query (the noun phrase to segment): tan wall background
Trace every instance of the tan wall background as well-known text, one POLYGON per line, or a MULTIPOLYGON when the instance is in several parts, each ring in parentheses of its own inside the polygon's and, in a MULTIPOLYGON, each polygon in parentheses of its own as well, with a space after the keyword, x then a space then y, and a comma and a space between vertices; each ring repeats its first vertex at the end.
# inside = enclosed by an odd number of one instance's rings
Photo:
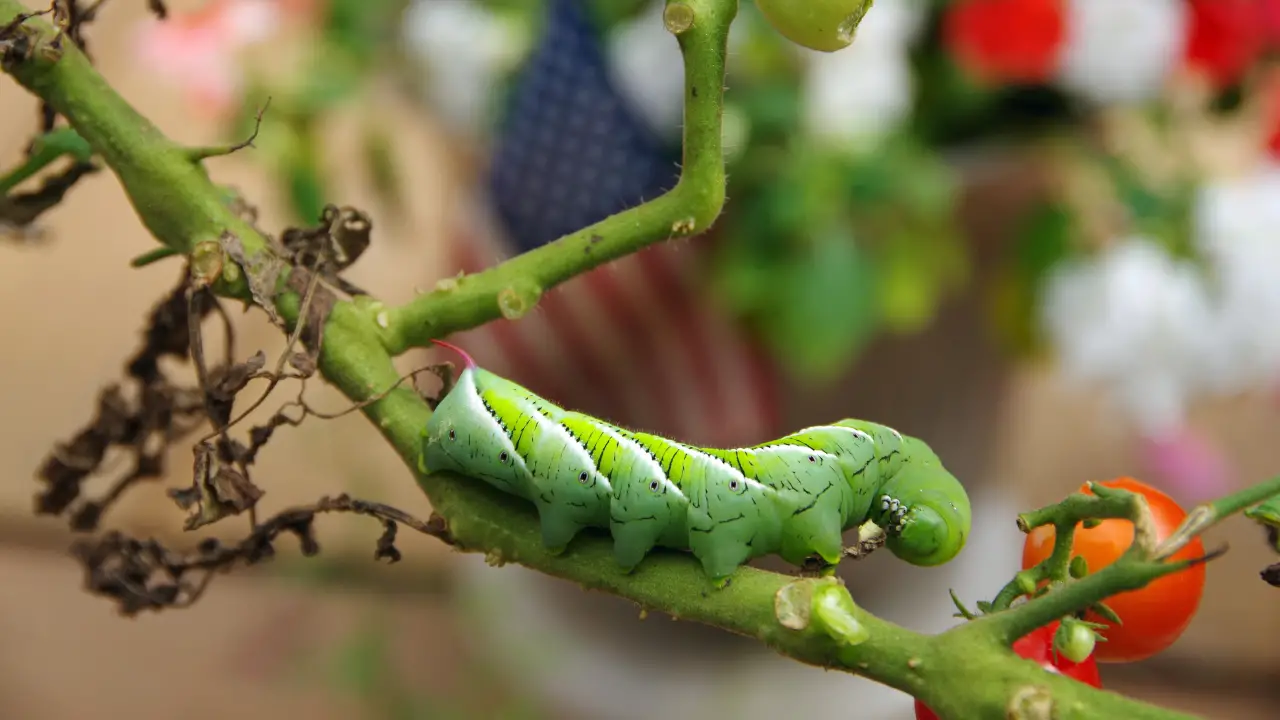
MULTIPOLYGON (((75 188, 61 207, 42 222, 43 243, 0 248, 0 300, 9 310, 0 337, 5 369, 0 375, 0 574, 0 719, 47 720, 100 718, 361 717, 364 710, 351 697, 295 675, 293 657, 320 658, 375 612, 395 628, 393 645, 402 672, 431 689, 457 687, 469 651, 449 611, 432 588, 453 560, 439 544, 402 532, 403 563, 389 568, 368 562, 378 527, 345 518, 325 518, 318 525, 326 558, 352 568, 342 589, 313 590, 257 570, 220 578, 196 608, 127 620, 119 618, 106 601, 83 594, 78 568, 64 553, 69 538, 60 521, 32 517, 33 473, 55 441, 67 438, 87 419, 100 386, 117 378, 151 304, 171 287, 179 268, 172 262, 132 271, 127 262, 153 247, 113 178, 105 173, 75 188)), ((885 340, 850 374, 847 391, 797 395, 793 415, 825 415, 835 406, 883 410, 877 418, 927 423, 937 446, 966 452, 979 482, 1005 489, 1028 508, 1053 501, 1083 481, 1134 472, 1131 444, 1094 397, 1057 386, 1048 367, 1009 367, 980 342, 979 297, 958 298, 939 325, 921 338, 885 340), (913 389, 901 376, 937 368, 939 350, 966 358, 913 389), (877 383, 859 381, 888 366, 899 374, 877 383), (967 422, 965 412, 983 414, 985 421, 967 422)), ((1230 543, 1232 552, 1212 565, 1203 610, 1182 642, 1160 659, 1131 668, 1103 668, 1107 686, 1215 718, 1275 718, 1280 695, 1280 591, 1262 584, 1256 573, 1272 560, 1255 528, 1238 521, 1209 534, 1210 544, 1230 543)), ((381 112, 394 129, 413 201, 403 224, 378 222, 374 245, 349 276, 395 303, 435 282, 439 241, 459 192, 446 141, 419 112, 389 92, 381 112)), ((268 511, 345 490, 425 515, 430 510, 403 467, 362 418, 355 415, 280 432, 258 465, 268 511)), ((169 90, 155 86, 129 57, 129 29, 144 13, 144 2, 111 3, 89 33, 100 68, 125 97, 176 139, 194 144, 214 140, 216 127, 189 114, 169 90)), ((1195 421, 1229 449, 1247 481, 1259 480, 1280 469, 1277 408, 1261 397, 1232 399, 1199 409, 1195 421)), ((999 243, 1001 207, 1017 203, 1022 170, 999 164, 973 174, 972 223, 976 245, 988 249, 999 243)), ((182 541, 181 514, 157 485, 137 490, 105 519, 106 525, 182 541)), ((6 80, 0 84, 0 166, 14 161, 35 126, 35 104, 6 80)), ((250 152, 210 163, 219 180, 238 186, 260 205, 264 227, 282 227, 283 215, 250 152)), ((256 312, 241 318, 241 354, 262 347, 271 357, 283 343, 256 312)), ((352 123, 340 118, 326 129, 338 168, 356 152, 352 123)), ((377 207, 358 173, 335 172, 343 204, 377 207)), ((192 456, 182 449, 172 452, 168 487, 187 481, 192 456)), ((321 407, 340 408, 343 399, 314 382, 310 397, 321 407)), ((227 538, 242 534, 245 527, 232 519, 211 531, 227 538)))

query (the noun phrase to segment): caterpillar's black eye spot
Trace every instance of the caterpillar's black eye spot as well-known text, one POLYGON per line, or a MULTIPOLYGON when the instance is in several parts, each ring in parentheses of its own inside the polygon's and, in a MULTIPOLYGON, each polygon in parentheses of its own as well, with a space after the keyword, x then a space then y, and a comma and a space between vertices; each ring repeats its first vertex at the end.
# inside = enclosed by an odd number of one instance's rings
POLYGON ((582 471, 578 478, 580 483, 584 484, 588 483, 589 475, 586 471, 582 471))
POLYGON ((734 491, 736 491, 739 489, 740 483, 738 479, 732 479, 729 484, 729 488, 734 491))
POLYGON ((650 491, 657 491, 660 484, 658 480, 655 479, 650 482, 649 487, 650 491))
POLYGON ((456 434, 455 430, 451 429, 448 432, 448 436, 450 440, 456 440, 456 434))
POLYGON ((816 457, 813 455, 808 456, 809 463, 816 463, 817 461, 816 457))
POLYGON ((499 455, 500 462, 505 463, 509 460, 509 453, 504 450, 499 455))

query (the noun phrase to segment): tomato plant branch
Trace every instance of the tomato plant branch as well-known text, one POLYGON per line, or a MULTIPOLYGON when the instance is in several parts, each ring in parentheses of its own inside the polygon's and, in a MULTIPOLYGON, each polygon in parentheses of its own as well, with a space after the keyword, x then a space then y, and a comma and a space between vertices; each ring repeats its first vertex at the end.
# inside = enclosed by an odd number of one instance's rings
POLYGON ((1245 516, 1257 523, 1268 532, 1269 542, 1276 551, 1280 553, 1280 494, 1244 511, 1245 516))
MULTIPOLYGON (((1142 579, 1140 570, 1104 572, 1075 584, 1064 597, 1039 599, 932 637, 916 633, 864 612, 838 580, 803 578, 743 567, 726 588, 715 589, 690 554, 656 551, 631 574, 618 569, 608 537, 589 532, 558 556, 543 547, 536 511, 487 485, 447 474, 419 472, 415 476, 437 514, 438 535, 461 551, 484 553, 493 564, 510 562, 634 601, 641 606, 752 637, 801 662, 861 675, 921 698, 946 718, 1044 718, 1027 708, 1047 708, 1060 720, 1108 717, 1168 719, 1186 716, 1090 687, 1017 657, 991 633, 974 633, 983 623, 1016 626, 1067 608, 1067 600, 1084 602, 1142 579)), ((655 242, 705 229, 719 214, 725 195, 719 132, 726 36, 739 0, 669 1, 668 14, 686 58, 686 151, 683 177, 672 192, 585 230, 394 310, 363 294, 349 301, 330 298, 317 365, 321 374, 359 407, 409 467, 420 468, 421 432, 432 411, 415 389, 403 386, 392 356, 441 334, 478 325, 536 296, 570 276, 655 242)), ((254 301, 281 318, 285 330, 297 327, 304 305, 286 265, 265 276, 254 268, 272 262, 273 246, 253 225, 239 216, 190 151, 169 139, 114 91, 79 50, 45 19, 21 19, 27 9, 16 0, 0 0, 0 68, 59 112, 117 176, 142 223, 161 244, 186 258, 194 274, 220 293, 254 301), (261 286, 268 276, 276 287, 261 286)), ((1091 509, 1106 510, 1120 501, 1103 497, 1091 509)))
POLYGON ((428 347, 433 338, 441 338, 503 316, 514 319, 531 310, 546 290, 600 265, 670 238, 694 236, 712 225, 724 206, 726 180, 721 136, 726 48, 729 28, 736 15, 738 0, 668 0, 664 20, 668 30, 675 34, 684 57, 685 81, 685 106, 683 124, 683 159, 680 178, 673 188, 658 197, 509 260, 493 268, 455 280, 400 307, 386 310, 378 319, 383 343, 394 356, 411 347, 428 347))
POLYGON ((1280 493, 1280 476, 1195 508, 1163 543, 1156 544, 1153 520, 1145 499, 1134 492, 1090 483, 1092 494, 1076 492, 1059 503, 1019 515, 1018 526, 1024 533, 1045 525, 1055 526, 1054 549, 1047 559, 1019 573, 997 594, 984 616, 966 625, 964 632, 993 634, 1001 643, 1011 643, 1036 628, 1088 607, 1105 615, 1109 612, 1102 603, 1107 598, 1126 591, 1141 589, 1156 579, 1211 560, 1225 551, 1217 551, 1201 557, 1171 562, 1167 560, 1213 524, 1280 493), (1078 579, 1071 579, 1069 569, 1075 529, 1081 524, 1106 518, 1120 518, 1134 523, 1134 540, 1124 554, 1109 566, 1078 579), (1024 596, 1032 599, 1015 607, 1014 601, 1024 596))
POLYGON ((1190 512, 1184 521, 1154 552, 1153 559, 1160 560, 1174 555, 1195 537, 1220 521, 1269 499, 1280 498, 1280 475, 1269 480, 1216 500, 1199 505, 1190 512))
POLYGON ((59 128, 37 138, 24 161, 10 171, 0 174, 0 197, 4 196, 23 182, 32 177, 65 156, 70 156, 79 161, 88 161, 92 153, 90 146, 73 129, 67 128, 59 128))
POLYGON ((1044 581, 1062 583, 1068 580, 1071 551, 1075 530, 1082 522, 1110 518, 1127 519, 1135 524, 1135 545, 1154 547, 1154 534, 1149 510, 1145 501, 1141 496, 1126 491, 1110 489, 1094 484, 1093 489, 1101 494, 1092 495, 1081 492, 1074 493, 1057 504, 1021 514, 1017 520, 1018 527, 1025 533, 1039 526, 1053 525, 1055 529, 1054 549, 1048 558, 1034 566, 1020 572, 1000 590, 990 606, 990 612, 1007 611, 1018 597, 1032 595, 1044 581))
MULTIPOLYGON (((192 160, 184 148, 170 139, 119 95, 93 67, 87 57, 64 33, 16 0, 0 0, 0 69, 63 116, 77 135, 102 158, 119 180, 142 223, 161 244, 185 255, 202 242, 215 242, 227 232, 239 238, 247 258, 269 250, 265 239, 246 221, 234 213, 201 164, 192 160)), ((218 288, 224 294, 246 297, 249 289, 243 276, 236 282, 220 281, 218 288)))

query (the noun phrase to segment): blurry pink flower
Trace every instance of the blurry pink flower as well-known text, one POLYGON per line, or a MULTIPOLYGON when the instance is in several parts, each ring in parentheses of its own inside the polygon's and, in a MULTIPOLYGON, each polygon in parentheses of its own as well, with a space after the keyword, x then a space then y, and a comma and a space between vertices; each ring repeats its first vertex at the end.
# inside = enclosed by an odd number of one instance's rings
POLYGON ((1231 483, 1229 461, 1207 439, 1189 428, 1184 427, 1161 436, 1148 436, 1142 440, 1142 460, 1147 478, 1155 484, 1161 486, 1181 502, 1192 504, 1211 499, 1229 491, 1231 483))
POLYGON ((159 77, 182 89, 200 112, 221 115, 233 110, 243 75, 237 62, 237 53, 246 46, 268 39, 280 26, 282 13, 298 10, 296 2, 278 2, 274 0, 210 0, 201 10, 181 15, 171 13, 167 19, 149 18, 140 29, 137 48, 140 61, 159 77))

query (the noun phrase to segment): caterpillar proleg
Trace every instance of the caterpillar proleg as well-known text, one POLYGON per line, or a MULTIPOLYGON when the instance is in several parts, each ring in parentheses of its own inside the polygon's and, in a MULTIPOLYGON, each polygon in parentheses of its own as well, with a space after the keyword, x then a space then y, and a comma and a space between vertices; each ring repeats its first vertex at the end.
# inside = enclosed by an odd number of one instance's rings
POLYGON ((613 538, 615 557, 622 568, 630 572, 656 547, 691 551, 711 579, 721 586, 738 567, 755 557, 774 554, 799 567, 814 555, 832 567, 843 557, 843 532, 872 521, 886 532, 886 547, 896 556, 915 565, 932 566, 949 561, 963 549, 971 526, 971 505, 963 487, 924 442, 877 423, 850 419, 803 429, 776 440, 734 450, 701 448, 648 433, 632 431, 555 405, 517 384, 481 368, 460 348, 434 341, 461 354, 467 365, 435 410, 423 431, 423 464, 429 472, 448 471, 476 479, 533 503, 539 514, 544 544, 553 552, 563 552, 580 531, 589 527, 607 529, 613 538))

